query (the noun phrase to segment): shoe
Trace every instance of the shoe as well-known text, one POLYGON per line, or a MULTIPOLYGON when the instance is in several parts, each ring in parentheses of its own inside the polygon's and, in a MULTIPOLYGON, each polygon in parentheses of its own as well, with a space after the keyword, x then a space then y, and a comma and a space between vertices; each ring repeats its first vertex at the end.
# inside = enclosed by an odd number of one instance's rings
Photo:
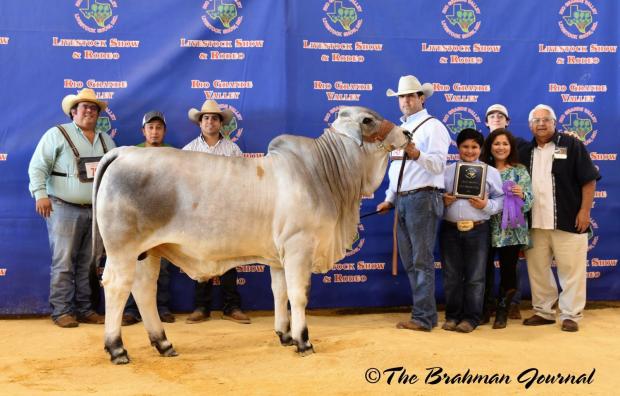
POLYGON ((62 328, 69 328, 78 327, 78 323, 73 315, 69 314, 64 314, 57 318, 52 321, 58 326, 62 328))
POLYGON ((504 309, 499 308, 496 314, 495 320, 492 327, 494 329, 501 329, 506 328, 507 324, 507 312, 505 311, 505 307, 504 309))
POLYGON ((578 323, 570 319, 566 319, 562 321, 561 331, 573 332, 577 332, 579 329, 578 323))
POLYGON ((210 312, 205 312, 202 308, 201 310, 200 308, 195 310, 190 314, 186 320, 186 323, 191 324, 199 323, 210 319, 210 312))
POLYGON ((523 321, 523 325, 530 326, 534 326, 545 325, 554 324, 556 320, 549 320, 535 314, 529 318, 528 318, 523 321))
POLYGON ((129 314, 123 314, 121 326, 127 326, 135 324, 140 322, 142 320, 141 319, 133 315, 129 314))
POLYGON ((84 317, 80 318, 78 318, 78 322, 82 323, 91 324, 104 324, 105 320, 105 317, 94 312, 92 312, 92 313, 84 317))
POLYGON ((407 329, 417 331, 431 332, 431 329, 425 327, 412 320, 404 322, 398 322, 396 326, 399 329, 407 329))
POLYGON ((448 320, 442 325, 442 329, 448 331, 455 331, 457 326, 457 322, 454 320, 448 320))
POLYGON ((491 311, 489 310, 484 310, 481 322, 480 323, 481 325, 490 323, 491 313, 491 311))
POLYGON ((473 325, 468 322, 469 321, 463 320, 455 327, 456 332, 465 333, 469 333, 473 331, 474 329, 473 325))
POLYGON ((508 318, 511 319, 518 319, 518 320, 522 319, 521 313, 520 312, 520 308, 518 304, 511 304, 510 307, 508 314, 508 318))
POLYGON ((160 319, 162 322, 169 323, 174 323, 175 321, 175 317, 172 313, 168 312, 161 314, 160 315, 160 319))
POLYGON ((239 309, 234 309, 228 314, 223 314, 222 319, 229 320, 239 323, 244 324, 249 324, 251 323, 251 319, 244 313, 239 309))

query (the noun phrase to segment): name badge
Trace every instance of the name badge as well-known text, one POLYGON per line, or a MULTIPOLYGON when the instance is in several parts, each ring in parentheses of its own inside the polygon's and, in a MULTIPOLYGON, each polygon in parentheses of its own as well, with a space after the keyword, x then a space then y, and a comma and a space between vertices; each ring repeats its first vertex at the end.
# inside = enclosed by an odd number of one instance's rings
POLYGON ((87 178, 92 179, 94 178, 97 167, 99 162, 98 161, 96 162, 87 162, 85 163, 86 173, 87 178))
POLYGON ((554 151, 553 158, 556 159, 567 159, 567 148, 565 147, 556 147, 554 151))

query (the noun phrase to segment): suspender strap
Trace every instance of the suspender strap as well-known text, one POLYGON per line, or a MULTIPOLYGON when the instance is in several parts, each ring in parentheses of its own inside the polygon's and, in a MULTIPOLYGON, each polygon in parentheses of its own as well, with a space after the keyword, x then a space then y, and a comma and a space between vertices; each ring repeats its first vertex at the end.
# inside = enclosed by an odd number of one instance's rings
MULTIPOLYGON (((61 125, 60 125, 55 126, 59 129, 67 141, 71 148, 76 159, 79 159, 80 157, 79 153, 76 147, 70 138, 67 132, 63 126, 61 125)), ((101 137, 100 142, 101 142, 104 154, 108 151, 103 137, 101 137)))
MULTIPOLYGON (((396 276, 398 272, 398 246, 397 239, 398 217, 398 206, 397 206, 404 170, 405 165, 407 161, 407 153, 403 149, 403 156, 397 184, 397 188, 395 202, 394 220, 393 229, 393 244, 392 267, 392 275, 396 276)), ((412 130, 411 135, 412 135, 425 123, 431 119, 436 118, 432 116, 429 116, 421 122, 412 130)))

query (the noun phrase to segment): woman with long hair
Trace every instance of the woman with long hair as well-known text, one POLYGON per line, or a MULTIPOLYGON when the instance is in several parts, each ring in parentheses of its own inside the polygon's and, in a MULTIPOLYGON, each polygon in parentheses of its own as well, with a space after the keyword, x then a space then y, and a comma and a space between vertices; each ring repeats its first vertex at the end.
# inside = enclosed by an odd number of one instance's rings
POLYGON ((484 142, 481 160, 494 167, 500 172, 505 196, 503 212, 491 217, 491 244, 493 251, 491 257, 495 257, 495 253, 499 254, 500 270, 500 291, 495 320, 493 325, 494 329, 505 328, 507 324, 508 310, 512 299, 517 290, 517 274, 516 267, 520 251, 529 246, 529 237, 526 213, 531 209, 533 198, 532 193, 531 180, 526 167, 519 163, 515 137, 507 129, 502 128, 492 131, 484 142))

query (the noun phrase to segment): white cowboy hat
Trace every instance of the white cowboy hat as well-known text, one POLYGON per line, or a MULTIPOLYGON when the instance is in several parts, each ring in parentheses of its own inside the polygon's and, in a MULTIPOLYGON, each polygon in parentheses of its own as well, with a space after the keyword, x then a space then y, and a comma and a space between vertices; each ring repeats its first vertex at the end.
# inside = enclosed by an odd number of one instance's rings
POLYGON ((426 98, 431 97, 434 91, 432 84, 428 83, 420 84, 419 80, 415 76, 411 75, 407 75, 405 76, 401 76, 399 80, 397 93, 390 89, 386 90, 386 95, 389 97, 397 96, 420 92, 422 91, 426 98))
POLYGON ((490 113, 498 112, 502 114, 506 117, 507 120, 511 120, 508 114, 508 111, 506 107, 500 104, 494 104, 490 106, 489 106, 486 112, 485 118, 487 118, 488 117, 490 113))
POLYGON ((96 94, 91 88, 85 88, 80 90, 77 95, 71 94, 64 97, 62 101, 62 110, 66 115, 70 116, 70 111, 73 106, 78 103, 83 102, 90 102, 95 103, 99 108, 101 112, 107 108, 107 103, 103 101, 97 99, 96 94))
POLYGON ((203 104, 200 110, 193 108, 188 111, 188 116, 191 121, 197 124, 200 124, 200 120, 203 114, 218 114, 221 116, 223 125, 227 124, 233 117, 233 113, 227 109, 223 111, 215 100, 206 100, 203 104))

